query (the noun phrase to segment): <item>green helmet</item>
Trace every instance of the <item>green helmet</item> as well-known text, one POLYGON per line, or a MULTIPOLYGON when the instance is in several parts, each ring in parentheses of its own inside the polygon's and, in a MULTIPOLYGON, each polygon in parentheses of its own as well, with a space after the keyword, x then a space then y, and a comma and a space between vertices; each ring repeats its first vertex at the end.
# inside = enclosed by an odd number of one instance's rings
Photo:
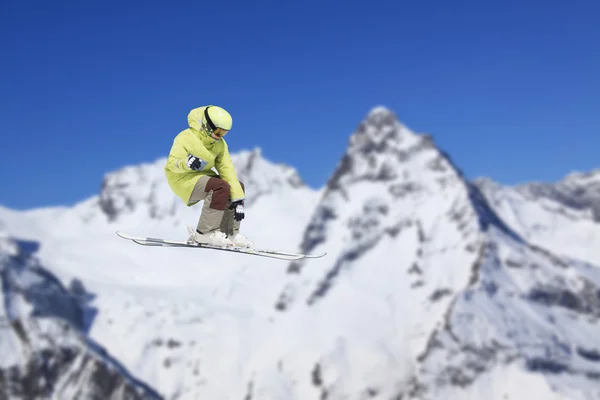
POLYGON ((204 111, 204 116, 202 119, 202 124, 211 132, 216 129, 219 128, 223 129, 227 131, 231 130, 232 124, 232 118, 230 114, 224 109, 220 107, 216 106, 207 106, 204 111))

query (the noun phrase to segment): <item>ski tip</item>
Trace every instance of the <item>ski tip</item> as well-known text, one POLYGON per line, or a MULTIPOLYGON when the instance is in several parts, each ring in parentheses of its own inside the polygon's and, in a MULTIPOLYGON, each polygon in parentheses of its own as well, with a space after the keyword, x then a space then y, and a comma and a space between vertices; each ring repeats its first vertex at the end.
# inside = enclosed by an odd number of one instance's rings
POLYGON ((305 258, 321 258, 328 254, 325 251, 324 253, 318 254, 313 254, 305 255, 305 258))
POLYGON ((124 239, 130 240, 134 240, 135 238, 135 237, 125 233, 126 232, 124 232, 117 230, 115 233, 120 237, 124 239))

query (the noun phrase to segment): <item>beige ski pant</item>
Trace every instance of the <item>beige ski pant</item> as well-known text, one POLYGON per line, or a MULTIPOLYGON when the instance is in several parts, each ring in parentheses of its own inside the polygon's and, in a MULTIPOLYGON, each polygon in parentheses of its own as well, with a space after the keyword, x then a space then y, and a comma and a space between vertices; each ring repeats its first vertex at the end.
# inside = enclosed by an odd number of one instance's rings
MULTIPOLYGON (((218 229, 229 235, 234 235, 240 230, 240 222, 234 219, 234 212, 228 208, 231 203, 230 194, 230 186, 226 181, 219 177, 201 176, 197 182, 190 196, 190 202, 200 201, 204 200, 204 202, 199 220, 197 226, 197 230, 202 233, 206 234, 218 229)), ((243 190, 245 190, 244 184, 240 181, 243 190)))

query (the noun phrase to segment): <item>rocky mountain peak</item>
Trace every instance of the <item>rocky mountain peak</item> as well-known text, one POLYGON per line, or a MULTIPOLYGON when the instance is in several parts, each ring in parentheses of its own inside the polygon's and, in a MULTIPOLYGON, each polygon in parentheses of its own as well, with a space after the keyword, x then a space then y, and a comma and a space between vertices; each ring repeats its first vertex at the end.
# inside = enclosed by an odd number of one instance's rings
POLYGON ((562 183, 567 184, 582 185, 591 184, 596 185, 600 185, 600 168, 587 171, 575 171, 567 175, 562 181, 562 183))
POLYGON ((557 182, 536 182, 528 183, 516 186, 516 190, 531 199, 540 199, 545 198, 559 203, 568 208, 579 210, 589 210, 590 216, 595 222, 600 222, 600 169, 596 169, 588 172, 573 172, 557 182))
MULTIPOLYGON (((328 183, 328 188, 336 188, 362 181, 408 181, 414 179, 416 175, 420 175, 420 167, 410 164, 417 153, 435 148, 430 135, 417 135, 400 122, 394 113, 383 107, 376 107, 359 123, 355 132, 350 136, 348 146, 334 173, 328 183)), ((448 166, 438 151, 430 162, 429 169, 445 170, 448 166)))
MULTIPOLYGON (((174 195, 169 187, 164 174, 164 166, 167 158, 158 158, 155 162, 129 166, 107 173, 103 179, 98 204, 103 213, 110 221, 114 221, 125 215, 141 212, 154 219, 160 219, 174 216, 179 211, 185 209, 185 205, 174 195)), ((276 164, 264 158, 261 149, 257 148, 251 151, 245 150, 230 155, 238 173, 238 179, 246 185, 247 205, 251 205, 260 196, 281 190, 294 189, 305 187, 305 183, 293 167, 283 164, 276 164)))
MULTIPOLYGON (((397 374, 379 385, 364 382, 389 398, 433 399, 444 391, 443 398, 458 398, 467 391, 477 391, 484 387, 483 372, 501 373, 503 366, 546 374, 565 371, 579 381, 575 385, 559 378, 552 382, 565 394, 576 386, 591 385, 598 375, 596 343, 586 343, 575 335, 557 333, 555 325, 570 318, 590 318, 590 326, 596 324, 599 307, 598 275, 592 266, 569 262, 557 255, 529 243, 499 216, 482 193, 481 186, 494 186, 492 181, 482 181, 480 185, 468 182, 446 154, 435 146, 430 136, 412 133, 384 109, 375 109, 357 128, 306 230, 302 247, 304 251, 329 251, 325 259, 292 262, 288 269, 289 279, 273 305, 278 312, 306 318, 298 325, 309 326, 312 320, 320 330, 335 313, 350 314, 335 317, 351 327, 339 341, 346 343, 358 342, 379 323, 390 328, 390 337, 384 339, 386 333, 374 333, 373 341, 379 343, 410 343, 411 353, 416 349, 423 349, 411 363, 416 369, 407 375, 408 386, 395 381, 397 374), (390 381, 404 388, 395 392, 390 381), (370 327, 360 332, 362 322, 370 327), (423 332, 430 332, 429 337, 418 336, 423 332), (579 356, 571 349, 582 349, 579 356), (412 338, 399 338, 403 333, 412 338)), ((343 385, 335 386, 335 371, 327 378, 323 370, 333 371, 342 363, 331 361, 338 349, 325 348, 317 364, 321 386, 333 397, 346 395, 343 385)), ((548 388, 543 385, 538 391, 545 394, 548 388)))
MULTIPOLYGON (((292 263, 287 271, 292 275, 303 274, 305 282, 314 278, 314 289, 309 293, 303 293, 306 283, 300 287, 291 282, 275 304, 278 310, 285 310, 300 296, 306 296, 309 305, 321 300, 342 279, 343 271, 368 262, 371 254, 380 253, 380 246, 389 246, 386 261, 399 257, 408 264, 408 278, 416 288, 422 286, 430 291, 428 280, 437 274, 446 272, 434 272, 443 265, 437 258, 440 251, 448 256, 471 260, 476 252, 481 225, 497 222, 485 204, 485 200, 468 186, 460 172, 445 153, 436 147, 431 136, 415 133, 399 122, 395 115, 385 108, 377 107, 361 122, 350 138, 348 147, 329 182, 306 230, 302 245, 303 251, 328 251, 328 262, 321 277, 305 277, 304 262, 292 263), (406 242, 396 248, 389 243, 402 243, 406 242)), ((315 265, 323 261, 311 262, 311 274, 319 270, 315 265)), ((469 260, 463 267, 468 271, 469 260)))
POLYGON ((245 150, 241 151, 232 155, 232 159, 237 171, 239 180, 243 182, 246 188, 247 199, 246 204, 250 205, 254 202, 261 196, 283 190, 302 188, 306 186, 296 169, 286 164, 272 162, 265 158, 261 148, 255 148, 251 151, 245 150))
POLYGON ((360 122, 355 132, 350 138, 348 153, 353 154, 366 154, 376 152, 397 150, 402 142, 415 136, 416 135, 401 123, 393 112, 384 107, 376 107, 370 111, 362 122, 360 122))

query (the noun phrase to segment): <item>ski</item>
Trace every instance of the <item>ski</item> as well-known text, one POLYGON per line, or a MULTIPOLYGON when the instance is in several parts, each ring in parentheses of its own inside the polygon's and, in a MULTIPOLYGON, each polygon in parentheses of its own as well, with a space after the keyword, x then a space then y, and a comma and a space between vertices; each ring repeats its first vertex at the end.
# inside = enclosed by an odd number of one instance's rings
POLYGON ((219 246, 201 243, 196 243, 185 241, 159 238, 134 236, 117 230, 116 234, 122 238, 130 240, 139 245, 159 247, 199 248, 235 252, 245 254, 285 260, 297 260, 305 258, 319 258, 327 254, 325 253, 313 255, 314 254, 292 253, 265 249, 247 248, 231 246, 219 246))

